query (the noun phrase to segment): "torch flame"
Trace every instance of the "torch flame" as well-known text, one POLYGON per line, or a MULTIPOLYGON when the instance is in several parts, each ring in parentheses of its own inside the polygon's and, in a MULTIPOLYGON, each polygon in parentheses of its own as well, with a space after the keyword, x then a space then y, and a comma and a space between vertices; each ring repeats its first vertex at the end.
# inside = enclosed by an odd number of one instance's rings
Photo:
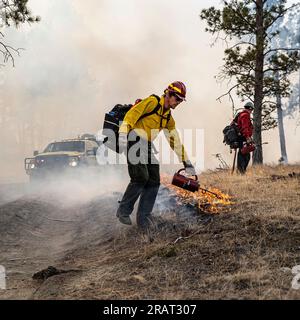
POLYGON ((164 173, 161 177, 162 184, 166 186, 170 190, 171 190, 178 200, 179 204, 192 204, 196 206, 200 211, 204 213, 217 214, 227 212, 231 210, 230 205, 235 203, 231 201, 232 197, 229 195, 224 193, 216 188, 208 188, 200 190, 194 193, 180 188, 171 184, 170 182, 172 178, 164 173))

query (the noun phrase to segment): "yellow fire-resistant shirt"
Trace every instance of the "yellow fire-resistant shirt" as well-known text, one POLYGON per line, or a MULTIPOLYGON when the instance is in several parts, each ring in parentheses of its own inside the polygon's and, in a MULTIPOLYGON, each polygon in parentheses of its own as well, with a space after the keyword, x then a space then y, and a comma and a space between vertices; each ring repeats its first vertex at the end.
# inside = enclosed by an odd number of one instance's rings
POLYGON ((168 122, 167 118, 170 113, 170 109, 163 113, 164 109, 163 107, 165 100, 164 95, 160 99, 160 108, 157 113, 147 116, 142 119, 140 119, 141 116, 154 110, 157 105, 157 100, 153 95, 143 100, 128 111, 119 129, 119 133, 129 133, 132 129, 140 136, 145 139, 149 141, 153 141, 157 136, 162 129, 168 129, 164 130, 165 134, 170 146, 174 151, 177 155, 180 161, 187 161, 188 157, 181 142, 179 135, 176 129, 175 121, 171 114, 168 122))

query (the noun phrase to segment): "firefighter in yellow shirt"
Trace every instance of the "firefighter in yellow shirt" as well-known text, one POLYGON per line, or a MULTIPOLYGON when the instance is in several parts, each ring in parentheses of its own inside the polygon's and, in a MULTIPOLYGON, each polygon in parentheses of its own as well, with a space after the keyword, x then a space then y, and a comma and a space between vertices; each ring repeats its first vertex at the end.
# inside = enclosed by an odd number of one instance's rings
POLYGON ((124 151, 127 155, 128 171, 131 180, 124 194, 117 211, 117 216, 120 222, 128 225, 132 224, 130 217, 136 201, 140 197, 139 204, 137 210, 137 225, 142 228, 146 228, 151 220, 151 214, 159 188, 160 182, 159 164, 154 155, 152 142, 163 128, 170 145, 177 155, 179 159, 183 163, 188 175, 196 175, 195 170, 188 157, 181 142, 170 110, 175 108, 186 99, 186 87, 182 82, 176 81, 169 85, 161 97, 153 95, 141 101, 131 109, 127 113, 119 130, 119 150, 124 151), (138 140, 139 148, 134 148, 138 140))

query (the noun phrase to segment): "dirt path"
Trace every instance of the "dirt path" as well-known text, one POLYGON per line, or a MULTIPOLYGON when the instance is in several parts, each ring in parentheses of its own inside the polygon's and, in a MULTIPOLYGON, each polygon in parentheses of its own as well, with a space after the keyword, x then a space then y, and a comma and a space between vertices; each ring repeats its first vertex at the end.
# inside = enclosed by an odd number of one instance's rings
POLYGON ((27 194, 18 199, 0 204, 0 264, 6 268, 7 281, 7 290, 0 290, 0 299, 25 299, 32 298, 39 289, 41 284, 31 279, 33 274, 51 265, 60 266, 63 260, 72 264, 72 256, 74 251, 80 252, 80 249, 86 249, 95 245, 105 246, 107 239, 111 238, 118 228, 114 214, 120 194, 116 193, 100 194, 102 195, 85 202, 64 202, 61 197, 51 194, 27 194))

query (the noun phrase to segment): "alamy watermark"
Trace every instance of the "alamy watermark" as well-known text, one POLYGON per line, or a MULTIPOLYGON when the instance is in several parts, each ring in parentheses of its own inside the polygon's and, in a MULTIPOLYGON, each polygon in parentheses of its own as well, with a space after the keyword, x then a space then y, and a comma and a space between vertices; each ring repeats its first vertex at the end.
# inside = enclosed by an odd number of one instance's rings
POLYGON ((0 265, 0 290, 5 290, 6 288, 6 270, 4 266, 0 265))
POLYGON ((292 288, 292 289, 299 290, 300 288, 300 265, 297 265, 293 267, 291 271, 293 272, 291 273, 295 275, 293 279, 291 284, 292 288))
POLYGON ((150 140, 146 131, 140 130, 132 130, 127 137, 127 143, 132 146, 123 153, 116 153, 113 146, 117 146, 118 142, 114 130, 109 131, 107 129, 104 136, 101 131, 98 133, 98 137, 109 137, 109 141, 101 145, 100 146, 97 153, 97 160, 100 165, 111 164, 126 164, 129 160, 132 164, 143 163, 148 163, 153 160, 155 164, 156 159, 147 156, 150 148, 154 151, 155 157, 159 158, 159 162, 164 165, 173 164, 180 164, 183 158, 188 157, 198 171, 204 170, 204 129, 182 129, 169 131, 165 129, 160 132, 156 129, 151 130, 150 140), (137 136, 142 138, 137 141, 137 136), (149 145, 149 141, 153 141, 151 145, 149 145), (129 144, 134 141, 136 143, 129 144))

